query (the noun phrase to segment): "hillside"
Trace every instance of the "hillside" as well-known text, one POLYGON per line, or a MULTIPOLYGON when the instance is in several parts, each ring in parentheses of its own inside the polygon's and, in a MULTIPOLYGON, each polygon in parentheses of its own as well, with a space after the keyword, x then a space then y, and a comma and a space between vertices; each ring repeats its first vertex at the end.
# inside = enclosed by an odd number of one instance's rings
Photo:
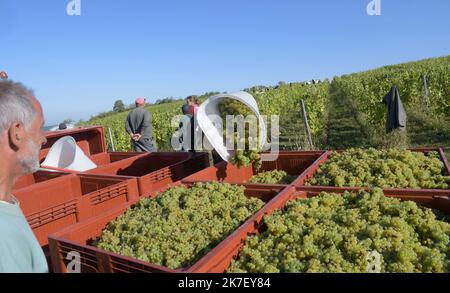
MULTIPOLYGON (((450 147, 450 56, 419 61, 387 66, 372 70, 335 77, 331 83, 327 80, 319 84, 311 85, 300 83, 281 84, 275 87, 255 87, 247 89, 256 99, 262 113, 266 115, 280 115, 280 147, 287 150, 308 148, 305 139, 300 100, 305 99, 315 148, 325 149, 329 148, 338 149, 352 147, 383 147, 394 146, 399 137, 386 135, 384 129, 386 106, 380 102, 394 84, 398 87, 408 115, 407 136, 401 139, 411 147, 418 146, 435 146, 450 147), (423 86, 426 78, 426 87, 423 86)), ((173 116, 180 114, 181 102, 147 106, 147 108, 152 114, 155 139, 160 150, 170 150, 170 138, 175 128, 170 125, 173 116)), ((88 121, 83 125, 102 125, 112 129, 117 150, 129 151, 129 140, 123 125, 128 112, 122 112, 105 117, 88 121)))

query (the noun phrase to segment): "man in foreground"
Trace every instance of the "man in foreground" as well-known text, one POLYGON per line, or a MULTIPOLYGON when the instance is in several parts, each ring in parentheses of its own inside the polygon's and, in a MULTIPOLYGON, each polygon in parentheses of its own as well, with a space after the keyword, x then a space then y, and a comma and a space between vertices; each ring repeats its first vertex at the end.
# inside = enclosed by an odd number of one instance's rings
POLYGON ((43 273, 48 272, 48 266, 43 252, 27 221, 20 208, 20 203, 12 194, 13 187, 16 181, 20 176, 35 172, 40 168, 39 152, 42 145, 47 142, 43 132, 44 119, 42 109, 40 104, 31 91, 19 83, 14 83, 10 81, 0 81, 0 215, 0 273, 43 273))

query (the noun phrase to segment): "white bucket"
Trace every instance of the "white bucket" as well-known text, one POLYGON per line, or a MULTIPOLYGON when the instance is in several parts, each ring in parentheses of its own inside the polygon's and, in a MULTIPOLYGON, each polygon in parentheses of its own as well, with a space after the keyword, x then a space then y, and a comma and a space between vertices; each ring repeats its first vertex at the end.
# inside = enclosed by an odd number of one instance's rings
POLYGON ((223 140, 223 134, 220 127, 221 121, 221 117, 219 107, 219 103, 224 99, 232 99, 237 100, 243 103, 252 110, 257 117, 259 122, 259 147, 262 149, 267 138, 266 125, 260 114, 257 103, 253 96, 246 92, 242 91, 234 93, 222 94, 215 95, 209 98, 203 103, 201 105, 198 110, 197 115, 198 124, 202 130, 211 145, 225 161, 229 161, 235 152, 227 150, 223 140))
POLYGON ((48 167, 77 171, 81 172, 93 169, 98 166, 90 160, 76 143, 75 139, 70 136, 65 136, 56 141, 50 149, 46 158, 42 165, 43 168, 48 167))

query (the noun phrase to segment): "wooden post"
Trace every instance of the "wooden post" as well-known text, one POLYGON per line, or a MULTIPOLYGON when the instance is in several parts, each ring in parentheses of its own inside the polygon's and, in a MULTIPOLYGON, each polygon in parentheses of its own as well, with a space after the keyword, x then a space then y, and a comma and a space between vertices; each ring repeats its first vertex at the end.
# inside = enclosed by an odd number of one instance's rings
POLYGON ((115 148, 114 141, 112 135, 111 128, 108 128, 110 143, 111 143, 112 151, 115 152, 115 148))
POLYGON ((311 149, 314 149, 314 146, 312 140, 310 129, 308 121, 306 109, 304 99, 301 99, 301 103, 303 116, 304 120, 305 128, 309 144, 310 144, 311 149))
POLYGON ((429 96, 429 91, 427 81, 427 77, 428 76, 424 75, 422 77, 424 92, 424 98, 426 107, 428 108, 430 103, 429 96))

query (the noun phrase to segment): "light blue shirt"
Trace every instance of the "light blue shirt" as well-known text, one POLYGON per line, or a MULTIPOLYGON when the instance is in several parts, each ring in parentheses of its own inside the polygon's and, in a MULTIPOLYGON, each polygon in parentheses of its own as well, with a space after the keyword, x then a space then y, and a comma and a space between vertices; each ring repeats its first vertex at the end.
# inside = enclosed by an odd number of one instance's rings
POLYGON ((22 211, 17 201, 13 204, 9 204, 4 202, 0 202, 0 273, 48 273, 48 267, 45 256, 22 211))

